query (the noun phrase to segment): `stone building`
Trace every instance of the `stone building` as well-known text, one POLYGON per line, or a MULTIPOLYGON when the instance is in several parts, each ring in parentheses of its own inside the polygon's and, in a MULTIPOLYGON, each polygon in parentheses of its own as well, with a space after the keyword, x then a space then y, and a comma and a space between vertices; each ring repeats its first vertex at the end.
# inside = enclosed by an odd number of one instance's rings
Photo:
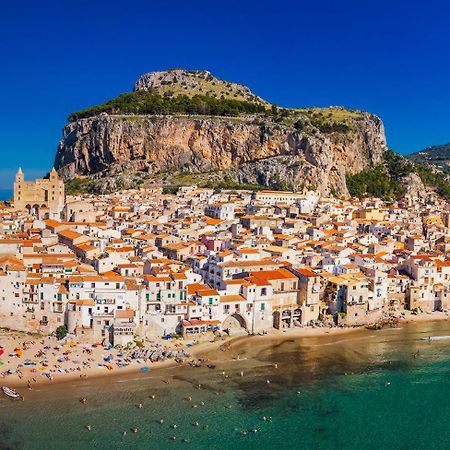
POLYGON ((34 181, 25 181, 24 175, 20 167, 15 177, 14 188, 14 208, 17 210, 28 210, 28 212, 35 215, 40 218, 48 217, 55 218, 59 218, 64 207, 65 198, 64 183, 59 177, 55 169, 53 167, 48 179, 38 179, 34 181))

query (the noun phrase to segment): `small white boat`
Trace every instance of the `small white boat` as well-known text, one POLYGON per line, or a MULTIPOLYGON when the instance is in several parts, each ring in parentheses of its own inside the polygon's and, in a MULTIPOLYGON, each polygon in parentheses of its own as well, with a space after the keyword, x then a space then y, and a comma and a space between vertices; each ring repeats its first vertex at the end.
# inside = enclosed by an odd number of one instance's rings
POLYGON ((14 399, 18 399, 20 396, 20 394, 14 390, 5 386, 2 386, 1 389, 4 394, 9 397, 14 399))

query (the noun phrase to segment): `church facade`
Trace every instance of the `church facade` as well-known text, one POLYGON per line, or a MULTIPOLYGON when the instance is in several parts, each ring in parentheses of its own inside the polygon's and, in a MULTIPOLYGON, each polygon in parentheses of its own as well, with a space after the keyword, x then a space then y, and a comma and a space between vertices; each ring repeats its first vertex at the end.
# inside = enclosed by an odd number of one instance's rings
POLYGON ((54 168, 51 171, 48 179, 37 179, 34 181, 25 181, 24 175, 20 167, 15 177, 14 188, 14 208, 17 210, 26 210, 37 217, 42 218, 48 217, 53 218, 59 218, 64 207, 65 201, 65 196, 64 183, 54 168))

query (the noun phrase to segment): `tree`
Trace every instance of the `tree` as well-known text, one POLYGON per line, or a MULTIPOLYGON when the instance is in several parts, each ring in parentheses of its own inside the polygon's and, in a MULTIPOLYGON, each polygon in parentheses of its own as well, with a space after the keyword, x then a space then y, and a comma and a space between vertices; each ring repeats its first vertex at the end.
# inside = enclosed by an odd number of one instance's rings
POLYGON ((297 120, 294 124, 294 128, 298 131, 299 131, 303 130, 304 126, 304 125, 301 119, 297 120))
POLYGON ((58 340, 60 340, 64 338, 68 333, 67 327, 64 325, 60 325, 62 326, 58 326, 55 333, 58 340))

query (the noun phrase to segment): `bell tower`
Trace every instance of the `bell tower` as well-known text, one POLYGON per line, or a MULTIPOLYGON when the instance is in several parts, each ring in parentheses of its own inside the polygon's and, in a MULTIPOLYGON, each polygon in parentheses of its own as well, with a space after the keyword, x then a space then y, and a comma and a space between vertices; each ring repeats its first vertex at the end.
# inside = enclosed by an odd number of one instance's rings
POLYGON ((16 174, 15 179, 16 182, 19 183, 24 181, 24 175, 20 166, 16 174))
POLYGON ((53 167, 50 173, 50 177, 49 175, 50 180, 55 181, 53 180, 57 180, 59 179, 58 174, 54 167, 53 167))
POLYGON ((19 209, 23 208, 24 188, 25 188, 24 175, 21 168, 19 168, 17 172, 15 177, 14 188, 14 205, 16 209, 19 209))

